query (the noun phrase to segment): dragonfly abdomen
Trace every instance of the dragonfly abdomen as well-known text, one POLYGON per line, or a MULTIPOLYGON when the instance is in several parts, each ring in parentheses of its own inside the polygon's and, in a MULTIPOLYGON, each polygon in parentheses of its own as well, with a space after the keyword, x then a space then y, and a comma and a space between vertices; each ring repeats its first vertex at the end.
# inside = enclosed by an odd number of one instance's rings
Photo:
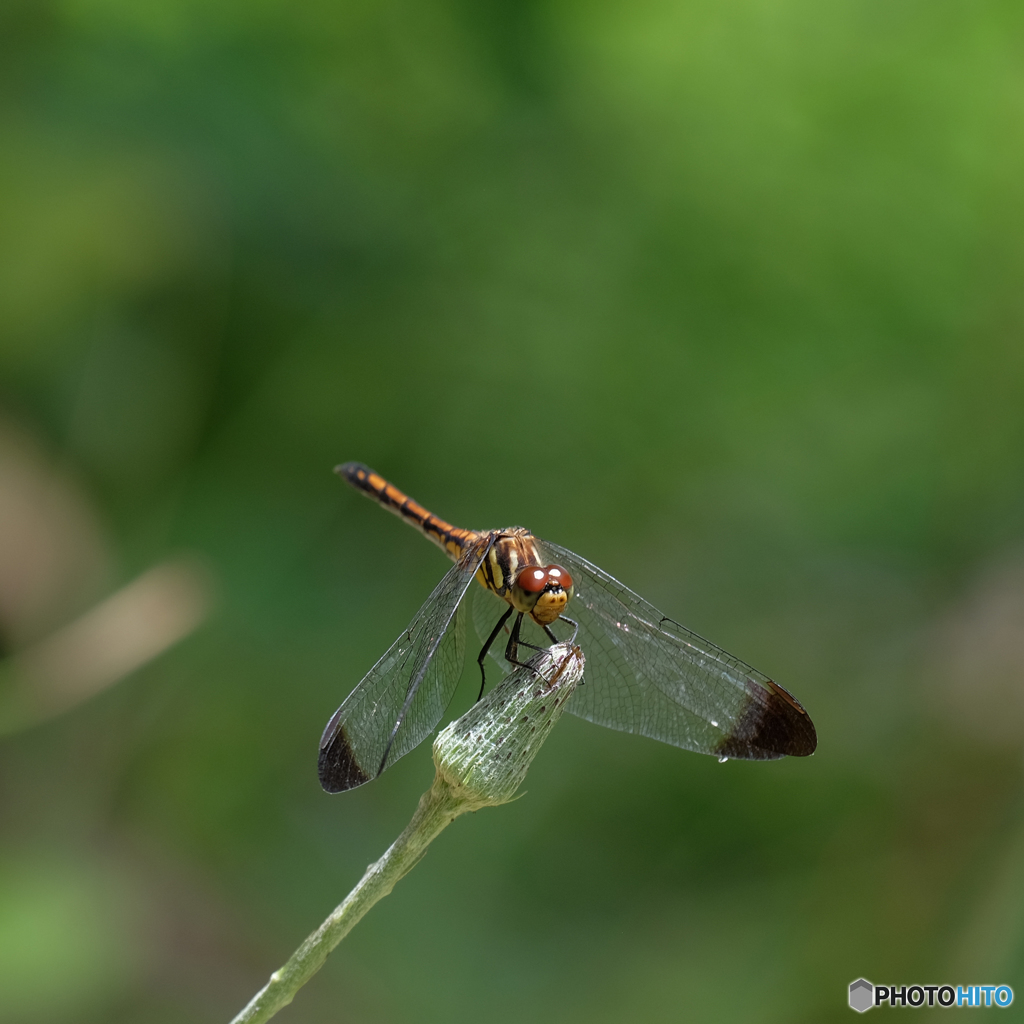
POLYGON ((335 471, 349 483, 417 529, 447 553, 453 560, 457 560, 471 545, 481 539, 482 535, 476 531, 458 528, 434 515, 417 503, 394 485, 365 465, 354 461, 336 466, 335 471))

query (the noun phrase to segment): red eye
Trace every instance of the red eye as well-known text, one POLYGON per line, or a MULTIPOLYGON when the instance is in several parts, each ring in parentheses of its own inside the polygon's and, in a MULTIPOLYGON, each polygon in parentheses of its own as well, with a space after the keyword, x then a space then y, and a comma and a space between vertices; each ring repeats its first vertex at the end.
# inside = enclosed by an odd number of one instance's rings
POLYGON ((522 570, 517 578, 516 584, 519 588, 528 593, 539 593, 543 591, 547 582, 548 574, 547 570, 536 566, 532 566, 522 570))
POLYGON ((546 567, 545 571, 548 577, 554 582, 560 585, 564 590, 569 591, 573 586, 573 581, 569 573, 564 568, 553 564, 546 567))

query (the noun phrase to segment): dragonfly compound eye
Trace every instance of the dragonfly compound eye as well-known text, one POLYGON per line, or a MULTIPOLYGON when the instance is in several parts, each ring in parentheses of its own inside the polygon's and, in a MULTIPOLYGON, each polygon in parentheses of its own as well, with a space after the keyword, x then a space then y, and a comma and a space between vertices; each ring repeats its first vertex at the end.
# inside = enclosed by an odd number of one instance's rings
POLYGON ((519 572, 511 588, 511 598, 516 611, 531 613, 547 584, 547 570, 537 566, 528 566, 519 572))
POLYGON ((548 569, 535 566, 531 566, 522 570, 517 577, 516 586, 527 593, 532 594, 540 594, 548 584, 548 569))

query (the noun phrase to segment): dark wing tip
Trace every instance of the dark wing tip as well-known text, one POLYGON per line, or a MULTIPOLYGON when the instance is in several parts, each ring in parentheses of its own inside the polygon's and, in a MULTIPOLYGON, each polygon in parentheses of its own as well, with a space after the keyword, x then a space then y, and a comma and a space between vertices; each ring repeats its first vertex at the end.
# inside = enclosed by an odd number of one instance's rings
POLYGON ((339 729, 330 741, 320 748, 318 760, 318 774, 322 788, 329 793, 343 792, 368 782, 372 778, 359 765, 356 761, 343 729, 339 729))
POLYGON ((747 680, 748 701, 733 730, 722 742, 716 752, 721 756, 740 759, 765 760, 788 756, 808 756, 815 752, 817 741, 815 728, 808 714, 796 699, 783 688, 769 679, 766 686, 747 680))

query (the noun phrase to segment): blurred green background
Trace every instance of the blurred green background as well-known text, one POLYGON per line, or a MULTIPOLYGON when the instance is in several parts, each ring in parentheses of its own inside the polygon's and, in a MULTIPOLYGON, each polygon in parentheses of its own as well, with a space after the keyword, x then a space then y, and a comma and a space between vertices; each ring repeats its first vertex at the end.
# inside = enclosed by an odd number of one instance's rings
MULTIPOLYGON (((473 528, 521 523, 599 564, 683 622, 776 677, 804 702, 819 728, 813 759, 725 764, 565 717, 540 754, 520 802, 460 820, 338 950, 281 1022, 819 1022, 845 1020, 848 982, 1024 984, 1024 134, 1024 8, 1007 0, 714 0, 284 3, 279 0, 7 0, 0 8, 0 690, 0 1018, 5 1024, 226 1022, 398 834, 433 775, 426 743, 372 785, 336 798, 320 792, 315 769, 318 735, 335 707, 405 625, 449 564, 433 546, 344 486, 330 470, 347 458, 369 463, 440 515, 473 528)), ((472 664, 452 713, 473 700, 472 664)))

